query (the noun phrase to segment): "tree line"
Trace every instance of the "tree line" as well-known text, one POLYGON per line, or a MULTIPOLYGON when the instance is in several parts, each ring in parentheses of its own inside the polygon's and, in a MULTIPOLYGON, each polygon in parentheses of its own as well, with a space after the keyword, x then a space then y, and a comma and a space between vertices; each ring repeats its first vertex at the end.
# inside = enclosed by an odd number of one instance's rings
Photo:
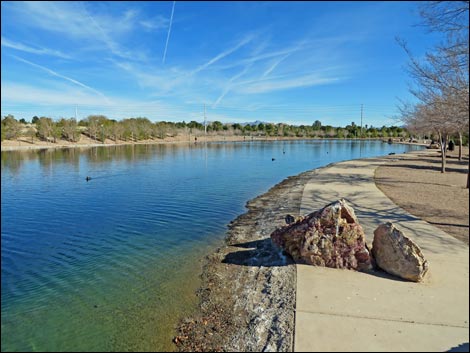
POLYGON ((55 143, 60 139, 72 142, 78 142, 83 134, 98 142, 103 142, 107 140, 134 142, 148 140, 162 139, 179 135, 186 135, 200 136, 206 133, 212 135, 264 136, 269 137, 329 138, 406 138, 410 135, 406 129, 396 126, 383 126, 379 128, 366 125, 362 128, 353 122, 345 127, 336 127, 329 125, 323 125, 318 119, 311 125, 292 125, 281 123, 268 123, 260 122, 252 124, 224 123, 217 121, 208 122, 206 126, 197 121, 184 122, 169 122, 165 121, 151 122, 148 118, 142 117, 119 120, 110 119, 103 115, 91 115, 77 122, 74 118, 54 120, 48 117, 33 117, 30 124, 23 119, 18 120, 12 115, 6 115, 1 122, 1 139, 15 140, 21 137, 27 138, 34 142, 35 138, 44 141, 55 143))

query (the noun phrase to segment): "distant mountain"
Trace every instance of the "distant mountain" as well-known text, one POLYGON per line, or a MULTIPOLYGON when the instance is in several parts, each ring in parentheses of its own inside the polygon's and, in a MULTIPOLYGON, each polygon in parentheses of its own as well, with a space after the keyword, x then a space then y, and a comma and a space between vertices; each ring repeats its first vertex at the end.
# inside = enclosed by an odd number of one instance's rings
POLYGON ((260 123, 267 124, 267 122, 264 122, 262 121, 257 120, 253 122, 248 122, 240 123, 240 125, 244 126, 249 125, 253 126, 255 125, 259 125, 260 123))

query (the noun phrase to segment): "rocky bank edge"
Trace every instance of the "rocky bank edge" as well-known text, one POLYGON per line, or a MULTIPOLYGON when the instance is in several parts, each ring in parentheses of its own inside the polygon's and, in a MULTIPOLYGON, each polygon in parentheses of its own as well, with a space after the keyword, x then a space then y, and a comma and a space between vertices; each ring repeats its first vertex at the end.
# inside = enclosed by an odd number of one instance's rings
POLYGON ((270 235, 277 227, 284 225, 286 214, 299 215, 300 207, 304 186, 316 173, 316 169, 286 179, 272 188, 266 193, 255 198, 247 203, 248 212, 240 216, 230 223, 228 234, 225 241, 226 245, 207 257, 202 276, 202 284, 197 294, 200 300, 198 312, 195 316, 183 319, 177 328, 177 336, 173 339, 178 351, 292 351, 294 339, 294 316, 295 304, 296 268, 291 258, 286 256, 271 242, 270 235))

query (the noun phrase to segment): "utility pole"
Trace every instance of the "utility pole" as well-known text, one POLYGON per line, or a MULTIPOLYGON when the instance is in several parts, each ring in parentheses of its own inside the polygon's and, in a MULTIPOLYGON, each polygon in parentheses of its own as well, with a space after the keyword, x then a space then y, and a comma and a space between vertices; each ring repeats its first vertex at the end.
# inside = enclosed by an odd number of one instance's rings
POLYGON ((77 105, 75 108, 75 119, 77 122, 77 105))
POLYGON ((360 133, 361 131, 361 136, 360 136, 362 139, 363 129, 363 104, 361 104, 361 128, 360 133))
POLYGON ((204 125, 205 135, 207 135, 206 119, 206 106, 204 103, 204 125))

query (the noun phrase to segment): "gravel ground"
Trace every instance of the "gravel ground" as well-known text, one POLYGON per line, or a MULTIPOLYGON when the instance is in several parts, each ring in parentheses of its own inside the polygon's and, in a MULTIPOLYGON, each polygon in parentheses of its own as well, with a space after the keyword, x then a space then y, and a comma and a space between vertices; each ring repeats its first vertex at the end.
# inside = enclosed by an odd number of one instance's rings
POLYGON ((458 146, 455 151, 450 152, 447 161, 446 173, 441 173, 441 160, 440 153, 436 151, 431 153, 427 152, 411 154, 399 159, 391 159, 389 163, 377 169, 375 175, 376 184, 392 201, 412 214, 425 220, 465 243, 469 245, 469 191, 466 187, 469 158, 468 147, 464 149, 462 162, 458 160, 458 146))

